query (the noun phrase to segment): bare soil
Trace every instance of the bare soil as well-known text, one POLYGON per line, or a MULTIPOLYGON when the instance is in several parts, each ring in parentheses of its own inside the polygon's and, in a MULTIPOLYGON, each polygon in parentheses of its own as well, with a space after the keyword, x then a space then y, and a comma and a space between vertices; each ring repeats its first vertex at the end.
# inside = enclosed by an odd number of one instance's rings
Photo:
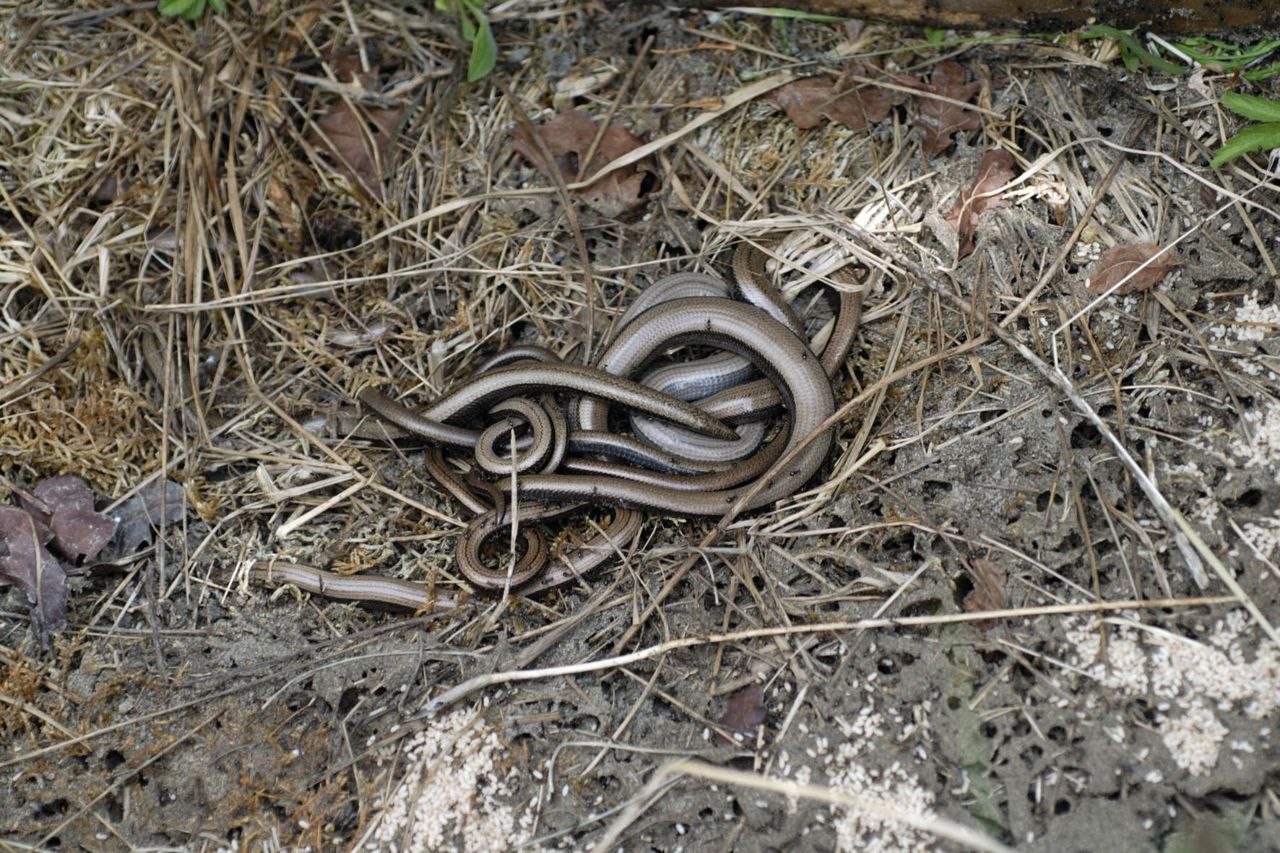
POLYGON ((1205 69, 1176 76, 1126 70, 1106 43, 946 35, 940 45, 911 30, 684 11, 651 4, 501 3, 491 13, 501 55, 491 77, 468 85, 456 22, 422 4, 243 8, 188 25, 140 5, 49 3, 0 6, 0 475, 11 490, 66 472, 86 479, 106 506, 158 478, 182 485, 189 511, 137 553, 70 569, 69 626, 42 645, 21 591, 0 601, 0 833, 12 849, 771 849, 1280 850, 1280 643, 1280 311, 1277 306, 1278 189, 1261 156, 1213 172, 1207 161, 1240 120, 1217 110, 1216 95, 1240 82, 1205 69), (578 359, 641 288, 671 271, 724 273, 740 239, 775 245, 790 284, 821 259, 843 255, 871 286, 859 338, 835 389, 848 408, 829 462, 805 494, 732 523, 705 548, 710 522, 650 516, 623 555, 576 584, 531 596, 470 594, 451 557, 466 515, 423 470, 422 448, 310 434, 304 427, 372 381, 413 402, 442 394, 505 345, 536 342, 578 359), (572 108, 658 144, 623 196, 563 193, 514 148, 518 110, 537 125, 572 108), (249 582, 249 570, 272 560, 414 580, 462 602, 444 613, 396 613, 249 582), (772 104, 760 81, 846 69, 843 88, 891 93, 885 116, 859 129, 824 120, 803 130, 772 104), (1100 297, 1085 287, 1109 248, 1171 243, 1178 263, 1154 289, 1100 297), (922 151, 920 90, 945 60, 959 64, 977 91, 954 99, 974 121, 933 154, 922 151), (987 150, 1011 153, 1013 181, 1000 181, 963 257, 948 213, 971 188, 987 150), (700 558, 647 620, 640 616, 690 554, 700 558), (429 702, 484 674, 493 681, 440 710, 429 702))

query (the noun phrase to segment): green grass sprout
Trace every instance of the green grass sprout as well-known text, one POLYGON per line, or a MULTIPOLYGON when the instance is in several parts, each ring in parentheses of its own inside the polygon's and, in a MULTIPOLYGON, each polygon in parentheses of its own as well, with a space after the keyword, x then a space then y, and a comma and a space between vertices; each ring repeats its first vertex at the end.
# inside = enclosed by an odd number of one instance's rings
POLYGON ((1144 65, 1156 70, 1172 74, 1180 74, 1188 69, 1185 65, 1168 60, 1150 51, 1131 32, 1100 24, 1094 24, 1084 29, 1079 36, 1083 39, 1109 38, 1114 41, 1119 49, 1122 61, 1127 69, 1132 72, 1144 65))
POLYGON ((1209 164, 1215 169, 1243 154, 1280 148, 1280 102, 1245 94, 1227 92, 1219 98, 1222 106, 1243 117, 1259 123, 1246 127, 1224 141, 1222 145, 1209 164))
POLYGON ((471 49, 469 58, 467 78, 468 82, 475 82, 485 77, 492 71, 496 64, 498 48, 481 0, 435 0, 435 7, 438 11, 455 14, 458 18, 460 33, 471 49))
POLYGON ((1240 73, 1243 78, 1252 82, 1275 76, 1280 70, 1280 62, 1274 62, 1268 65, 1260 65, 1280 49, 1280 39, 1270 39, 1243 46, 1220 40, 1204 37, 1191 37, 1184 41, 1175 43, 1175 47, 1197 63, 1215 73, 1240 73))

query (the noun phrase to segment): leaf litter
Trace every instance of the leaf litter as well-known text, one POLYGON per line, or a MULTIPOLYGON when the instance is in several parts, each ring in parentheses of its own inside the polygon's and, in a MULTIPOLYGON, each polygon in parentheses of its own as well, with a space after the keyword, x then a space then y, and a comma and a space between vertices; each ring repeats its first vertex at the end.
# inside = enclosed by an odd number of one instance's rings
POLYGON ((977 218, 983 211, 1002 205, 1004 201, 999 190, 1014 178, 1014 161, 1012 155, 1003 149, 993 149, 985 152, 979 164, 977 175, 972 186, 964 192, 944 218, 957 234, 957 261, 971 254, 974 248, 977 218))
MULTIPOLYGON (((643 142, 623 126, 611 122, 601 134, 597 123, 584 112, 571 110, 535 127, 553 162, 548 164, 536 141, 527 137, 522 128, 514 130, 513 144, 516 151, 546 176, 558 175, 566 183, 578 181, 579 175, 588 177, 611 162, 640 147, 643 142), (583 162, 590 154, 590 159, 583 168, 583 162)), ((620 218, 636 210, 656 189, 656 171, 647 159, 614 170, 588 186, 577 191, 585 203, 604 217, 620 218)))
POLYGON ((1087 286, 1093 292, 1112 292, 1118 295, 1149 290, 1164 280, 1172 269, 1181 264, 1177 253, 1154 243, 1145 242, 1114 247, 1102 255, 1089 278, 1087 286))
MULTIPOLYGON (((316 129, 310 133, 311 142, 327 150, 333 158, 338 169, 354 187, 370 199, 379 200, 383 199, 383 177, 389 170, 395 133, 405 112, 404 107, 377 107, 360 104, 357 100, 344 98, 331 106, 316 122, 316 129)), ((381 86, 379 70, 364 68, 358 51, 347 50, 334 57, 334 66, 339 78, 346 78, 366 91, 375 91, 381 86)))
POLYGON ((953 146, 956 133, 981 129, 980 115, 965 105, 981 88, 981 82, 970 81, 968 70, 951 59, 937 64, 927 82, 908 74, 883 74, 875 68, 857 63, 847 63, 839 76, 811 76, 789 83, 769 95, 768 101, 781 110, 800 129, 816 128, 824 119, 852 130, 863 130, 884 121, 895 107, 910 100, 914 103, 913 118, 923 152, 928 156, 940 154, 953 146), (915 89, 926 95, 912 95, 908 89, 915 89), (891 85, 877 85, 878 78, 891 85))

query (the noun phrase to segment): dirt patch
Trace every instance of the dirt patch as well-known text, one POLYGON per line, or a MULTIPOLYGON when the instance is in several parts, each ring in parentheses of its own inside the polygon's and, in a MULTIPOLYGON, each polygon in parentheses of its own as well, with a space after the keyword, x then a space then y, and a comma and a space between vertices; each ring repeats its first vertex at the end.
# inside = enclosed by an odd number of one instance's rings
POLYGON ((1280 613, 1280 332, 1274 251, 1280 218, 1261 160, 1208 169, 1227 119, 1214 109, 1227 75, 1150 76, 1111 62, 1106 47, 1017 38, 933 41, 906 30, 621 6, 500 4, 492 13, 501 53, 493 78, 465 85, 465 49, 449 16, 368 6, 229 14, 189 25, 134 6, 8 8, 0 100, 0 470, 11 489, 69 472, 88 480, 105 505, 163 477, 182 485, 189 511, 136 553, 70 571, 69 627, 44 648, 34 641, 26 596, 10 589, 0 614, 1 833, 38 848, 586 849, 930 849, 942 845, 1035 850, 1280 849, 1276 738, 1280 653, 1271 627, 1280 613), (835 450, 807 490, 769 510, 739 516, 701 547, 712 523, 650 515, 619 557, 572 584, 509 599, 470 590, 454 556, 466 514, 425 472, 425 450, 318 431, 368 383, 425 402, 457 385, 498 349, 533 342, 580 360, 647 284, 677 270, 727 274, 735 245, 756 240, 780 260, 770 270, 818 330, 831 314, 804 284, 843 262, 869 287, 854 353, 834 380, 837 404, 856 399, 837 428, 835 450), (436 612, 402 615, 249 582, 251 571, 273 563, 407 580, 431 590, 436 612), (597 164, 585 123, 544 172, 517 151, 517 109, 535 126, 572 109, 634 135, 605 158, 644 155, 622 180, 592 183, 579 161, 597 164), (1099 295, 1086 287, 1106 250, 1146 243, 1176 258, 1132 293, 1099 295), (802 130, 774 105, 788 78, 812 71, 840 108, 805 105, 813 126, 802 130))

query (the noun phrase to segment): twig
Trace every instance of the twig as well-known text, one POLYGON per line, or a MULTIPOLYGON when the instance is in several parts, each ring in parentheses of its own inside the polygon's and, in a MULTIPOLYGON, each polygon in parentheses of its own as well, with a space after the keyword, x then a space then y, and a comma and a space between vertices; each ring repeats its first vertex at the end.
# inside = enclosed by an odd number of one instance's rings
POLYGON ((1148 608, 1197 607, 1237 602, 1233 595, 1184 599, 1134 599, 1115 601, 1041 606, 1028 608, 910 617, 892 617, 747 630, 678 638, 627 654, 574 664, 536 669, 503 671, 476 676, 453 687, 428 702, 425 709, 427 714, 436 714, 472 693, 495 685, 515 683, 586 673, 630 665, 682 649, 705 645, 740 642, 744 640, 768 637, 867 630, 881 628, 952 624, 987 620, 1148 608))

